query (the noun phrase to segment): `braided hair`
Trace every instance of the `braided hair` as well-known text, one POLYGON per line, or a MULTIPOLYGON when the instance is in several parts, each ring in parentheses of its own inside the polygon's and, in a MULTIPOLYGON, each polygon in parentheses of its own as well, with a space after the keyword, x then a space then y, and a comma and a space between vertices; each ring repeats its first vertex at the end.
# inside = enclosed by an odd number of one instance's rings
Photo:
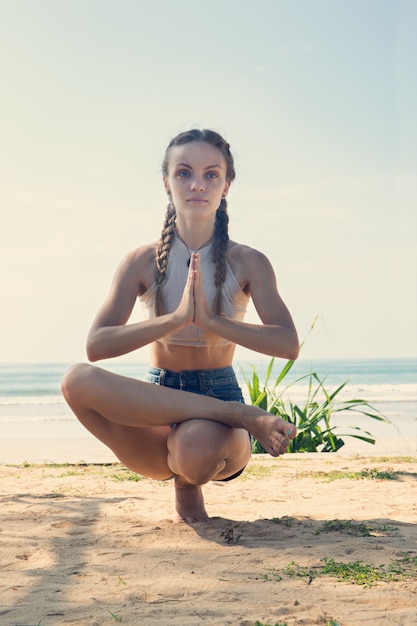
MULTIPOLYGON (((215 266, 215 275, 214 279, 216 290, 216 294, 213 307, 213 312, 218 315, 223 315, 222 296, 222 289, 226 275, 226 254, 229 240, 228 229, 229 217, 227 211, 227 200, 223 197, 216 212, 212 254, 212 259, 215 266)), ((163 312, 163 306, 161 288, 166 276, 170 248, 175 235, 175 227, 176 211, 171 199, 170 200, 167 209, 161 235, 156 247, 155 259, 156 263, 156 272, 155 277, 156 285, 155 314, 160 316, 163 312)), ((230 182, 234 180, 235 176, 234 162, 229 145, 220 134, 212 130, 206 130, 193 129, 179 134, 171 140, 166 151, 162 166, 162 172, 164 176, 168 176, 168 168, 169 152, 172 147, 181 146, 194 141, 201 141, 209 144, 219 149, 226 161, 226 180, 230 182)))

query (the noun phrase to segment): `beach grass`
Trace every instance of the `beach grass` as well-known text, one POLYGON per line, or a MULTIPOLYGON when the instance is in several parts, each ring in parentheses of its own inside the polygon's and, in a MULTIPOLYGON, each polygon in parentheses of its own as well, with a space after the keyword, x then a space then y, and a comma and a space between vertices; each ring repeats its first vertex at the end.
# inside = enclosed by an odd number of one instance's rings
POLYGON ((306 580, 306 584, 310 585, 315 579, 326 575, 337 579, 337 581, 369 587, 384 582, 397 582, 409 579, 415 580, 417 576, 417 557, 407 556, 400 559, 393 559, 387 564, 377 565, 360 561, 348 562, 337 561, 332 558, 323 557, 320 565, 301 565, 293 561, 283 568, 271 568, 265 573, 260 574, 260 578, 266 582, 275 581, 281 582, 285 577, 293 578, 298 577, 306 580))
POLYGON ((384 524, 380 524, 375 527, 365 521, 345 520, 336 519, 332 520, 327 520, 322 524, 321 528, 316 531, 317 535, 321 532, 338 532, 350 535, 366 537, 387 535, 388 534, 398 531, 398 527, 391 526, 384 524))
MULTIPOLYGON (((380 524, 376 524, 363 520, 358 521, 351 519, 332 519, 316 522, 317 527, 314 531, 315 536, 324 533, 337 532, 348 535, 359 537, 386 537, 391 536, 398 531, 398 527, 384 523, 380 524)), ((303 518, 303 519, 285 515, 281 518, 277 517, 270 518, 265 520, 276 524, 280 524, 287 528, 292 528, 298 525, 308 525, 313 526, 313 520, 310 518, 303 518)))
POLYGON ((302 472, 298 474, 297 478, 302 478, 306 477, 313 478, 329 482, 345 479, 354 480, 395 480, 400 473, 387 470, 381 470, 377 468, 365 468, 358 471, 339 470, 330 472, 321 471, 315 472, 302 472))

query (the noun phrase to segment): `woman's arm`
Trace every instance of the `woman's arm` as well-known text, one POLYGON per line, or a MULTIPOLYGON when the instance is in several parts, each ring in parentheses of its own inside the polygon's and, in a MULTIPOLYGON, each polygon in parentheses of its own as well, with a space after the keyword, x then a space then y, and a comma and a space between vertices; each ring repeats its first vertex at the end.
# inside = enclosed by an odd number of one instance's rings
POLYGON ((209 331, 225 338, 232 342, 255 351, 272 356, 291 359, 297 359, 299 352, 299 342, 296 330, 291 316, 285 304, 278 293, 275 274, 270 262, 264 254, 245 246, 238 246, 233 255, 231 262, 232 269, 240 282, 250 294, 262 324, 251 324, 232 320, 225 317, 213 315, 207 308, 203 294, 201 282, 199 276, 199 262, 196 263, 196 311, 195 322, 209 331))
POLYGON ((145 247, 128 254, 117 269, 108 295, 95 318, 87 338, 87 357, 92 361, 119 356, 133 351, 151 343, 174 330, 181 328, 191 323, 193 319, 194 307, 192 294, 193 288, 193 276, 190 272, 181 303, 175 312, 157 317, 137 323, 127 324, 137 298, 138 294, 150 287, 154 279, 154 264, 153 247, 145 247))

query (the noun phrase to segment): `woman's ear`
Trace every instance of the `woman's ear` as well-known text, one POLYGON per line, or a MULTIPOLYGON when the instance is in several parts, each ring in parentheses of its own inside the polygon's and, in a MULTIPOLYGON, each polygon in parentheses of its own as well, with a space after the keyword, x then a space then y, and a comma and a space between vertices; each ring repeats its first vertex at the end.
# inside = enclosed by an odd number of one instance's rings
POLYGON ((227 181, 223 190, 222 196, 224 199, 227 195, 231 185, 232 181, 227 181))
POLYGON ((163 179, 165 189, 168 196, 171 196, 171 194, 169 186, 167 177, 164 176, 163 179))

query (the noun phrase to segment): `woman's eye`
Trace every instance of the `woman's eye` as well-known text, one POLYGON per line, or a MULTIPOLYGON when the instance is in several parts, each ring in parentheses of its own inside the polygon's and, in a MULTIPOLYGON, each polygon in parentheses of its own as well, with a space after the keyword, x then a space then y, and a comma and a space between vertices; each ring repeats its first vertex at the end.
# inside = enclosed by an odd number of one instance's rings
POLYGON ((177 176, 180 177, 187 177, 189 176, 189 172, 186 170, 180 170, 179 172, 178 170, 177 176))
POLYGON ((208 172, 207 174, 207 178, 212 179, 216 179, 218 177, 217 172, 213 172, 215 171, 211 172, 208 172))

